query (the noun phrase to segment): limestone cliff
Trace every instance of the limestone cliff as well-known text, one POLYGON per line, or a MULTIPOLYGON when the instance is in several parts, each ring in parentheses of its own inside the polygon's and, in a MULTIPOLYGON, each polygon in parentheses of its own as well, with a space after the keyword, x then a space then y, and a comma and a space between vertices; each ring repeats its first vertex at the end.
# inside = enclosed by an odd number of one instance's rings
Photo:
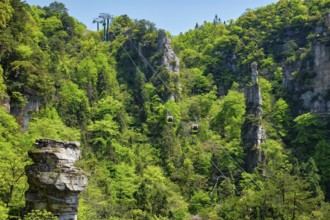
POLYGON ((159 30, 158 35, 158 42, 157 40, 159 50, 163 50, 164 53, 162 58, 161 63, 165 68, 175 73, 179 73, 180 61, 177 55, 175 54, 173 49, 171 45, 171 39, 168 37, 167 36, 165 31, 163 30, 159 30))
POLYGON ((14 116, 18 124, 22 127, 23 131, 27 131, 28 129, 29 121, 32 113, 35 112, 39 112, 39 110, 41 103, 39 97, 26 97, 27 101, 24 107, 18 107, 12 106, 12 108, 10 110, 10 114, 14 116))
POLYGON ((34 164, 27 166, 26 171, 28 179, 29 187, 28 191, 26 193, 26 210, 29 211, 33 209, 45 209, 51 212, 62 220, 73 220, 77 219, 78 198, 79 193, 84 190, 84 189, 87 184, 87 177, 81 169, 74 166, 74 164, 80 157, 79 142, 73 142, 61 141, 46 139, 38 139, 35 144, 38 150, 29 152, 29 157, 33 160, 34 164))
POLYGON ((252 85, 246 86, 244 91, 245 101, 246 107, 245 120, 242 127, 242 138, 245 154, 246 152, 245 165, 246 171, 252 173, 255 167, 259 164, 265 162, 265 156, 263 151, 261 150, 260 145, 264 142, 266 138, 265 131, 262 125, 262 98, 260 88, 258 84, 257 75, 258 77, 257 64, 252 62, 251 69, 252 67, 252 72, 251 76, 252 80, 252 85))
POLYGON ((167 36, 165 31, 163 30, 159 30, 158 34, 158 38, 157 42, 158 46, 158 50, 163 52, 163 55, 161 59, 161 65, 162 65, 174 75, 174 82, 176 86, 177 90, 177 92, 169 97, 167 98, 170 100, 177 100, 178 96, 181 92, 182 90, 182 86, 179 79, 180 63, 180 61, 178 57, 175 53, 171 45, 171 39, 167 36))
MULTIPOLYGON (((321 115, 330 113, 330 14, 327 14, 325 18, 325 22, 324 26, 315 27, 315 35, 309 59, 302 60, 298 60, 294 63, 290 65, 283 65, 283 84, 296 103, 296 113, 301 114, 307 112, 317 113, 321 115)), ((305 48, 299 48, 302 50, 305 48)))

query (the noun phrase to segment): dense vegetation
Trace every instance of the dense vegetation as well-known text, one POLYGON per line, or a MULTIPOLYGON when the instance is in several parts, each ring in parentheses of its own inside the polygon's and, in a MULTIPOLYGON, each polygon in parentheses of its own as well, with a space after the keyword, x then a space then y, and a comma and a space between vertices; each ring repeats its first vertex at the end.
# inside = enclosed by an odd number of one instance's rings
MULTIPOLYGON (((310 113, 299 114, 291 96, 282 85, 282 65, 310 59, 315 27, 324 23, 324 15, 330 12, 330 0, 280 0, 275 4, 247 11, 235 21, 222 22, 218 17, 172 39, 175 51, 181 59, 180 78, 160 65, 162 53, 157 44, 158 32, 154 24, 145 20, 133 20, 125 15, 116 17, 110 27, 112 38, 110 42, 102 42, 102 32, 88 31, 85 26, 69 15, 63 4, 55 2, 46 7, 30 6, 19 0, 1 0, 0 5, 0 99, 9 96, 12 112, 18 111, 32 100, 41 104, 40 111, 32 113, 27 131, 23 132, 13 116, 6 113, 4 108, 0 108, 0 219, 15 218, 21 215, 24 204, 24 193, 28 186, 23 168, 31 162, 27 156, 27 151, 32 149, 34 140, 40 137, 67 140, 80 140, 83 148, 83 159, 77 165, 83 167, 89 175, 89 185, 81 195, 78 219, 290 219, 330 219, 330 122, 310 113), (250 82, 250 65, 252 61, 258 61, 260 72, 259 84, 263 95, 263 124, 267 133, 267 141, 261 146, 267 157, 267 163, 251 174, 244 171, 244 151, 241 139, 241 130, 245 115, 243 87, 250 82), (195 135, 190 134, 189 127, 196 117, 199 124, 199 133, 195 135), (167 114, 171 114, 175 120, 172 124, 165 123, 167 114), (168 96, 174 93, 178 94, 177 101, 167 100, 168 96), (175 82, 179 80, 182 85, 182 92, 175 82), (139 47, 144 57, 135 50, 139 47)), ((306 78, 309 72, 298 72, 295 77, 306 78)), ((329 36, 318 40, 329 44, 329 36)), ((25 218, 30 220, 36 212, 25 218)), ((50 213, 39 212, 46 217, 50 213)))

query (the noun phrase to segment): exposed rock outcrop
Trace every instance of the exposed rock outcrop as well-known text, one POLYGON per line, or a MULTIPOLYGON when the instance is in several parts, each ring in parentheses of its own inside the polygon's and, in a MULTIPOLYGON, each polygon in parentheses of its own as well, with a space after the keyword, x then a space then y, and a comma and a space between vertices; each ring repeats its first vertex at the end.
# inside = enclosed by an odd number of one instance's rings
POLYGON ((31 115, 31 113, 35 112, 39 112, 40 104, 40 99, 37 97, 26 97, 27 101, 26 105, 22 107, 18 108, 14 106, 10 110, 11 116, 12 114, 15 118, 18 124, 22 127, 23 131, 27 131, 28 129, 29 122, 31 115))
POLYGON ((261 149, 260 146, 266 139, 265 131, 262 126, 262 98, 260 89, 258 84, 257 75, 258 77, 257 64, 253 62, 251 66, 252 72, 251 77, 252 85, 246 86, 244 92, 246 108, 245 120, 242 127, 242 139, 246 155, 245 162, 246 171, 252 173, 255 167, 260 163, 265 163, 265 157, 264 153, 261 149))
POLYGON ((297 114, 301 114, 306 112, 310 112, 320 114, 330 114, 330 14, 325 15, 325 25, 323 26, 315 27, 315 39, 314 37, 311 53, 311 58, 304 61, 298 60, 290 66, 284 66, 283 71, 283 84, 292 96, 294 101, 296 101, 297 114))
POLYGON ((26 171, 28 179, 29 187, 28 191, 26 193, 26 210, 29 211, 35 209, 41 210, 45 209, 51 212, 62 220, 77 220, 78 196, 80 192, 82 192, 87 184, 87 178, 82 169, 75 167, 74 164, 80 157, 79 142, 60 141, 47 139, 38 139, 35 144, 38 150, 29 152, 29 157, 33 159, 34 164, 27 166, 26 171))
POLYGON ((163 50, 164 53, 162 58, 161 63, 165 68, 175 73, 179 73, 180 61, 177 55, 175 54, 173 49, 171 45, 171 39, 168 37, 167 36, 165 31, 163 30, 159 30, 158 35, 158 42, 157 40, 159 50, 163 50))
POLYGON ((177 92, 169 97, 168 96, 168 100, 177 100, 178 96, 181 92, 182 90, 182 86, 179 79, 180 63, 180 61, 178 57, 175 53, 171 45, 171 40, 166 34, 165 30, 159 30, 157 44, 158 42, 158 50, 159 50, 163 51, 163 55, 161 59, 161 65, 162 65, 174 75, 173 79, 177 89, 177 92))
MULTIPOLYGON (((314 66, 315 76, 313 80, 313 84, 312 99, 308 102, 303 98, 305 107, 309 107, 311 112, 320 113, 330 112, 330 96, 330 81, 330 46, 326 46, 326 45, 319 42, 316 42, 313 47, 314 66)), ((302 97, 306 94, 304 93, 302 97)))
POLYGON ((0 107, 4 107, 5 111, 8 113, 10 113, 10 99, 8 95, 4 94, 0 94, 0 107))

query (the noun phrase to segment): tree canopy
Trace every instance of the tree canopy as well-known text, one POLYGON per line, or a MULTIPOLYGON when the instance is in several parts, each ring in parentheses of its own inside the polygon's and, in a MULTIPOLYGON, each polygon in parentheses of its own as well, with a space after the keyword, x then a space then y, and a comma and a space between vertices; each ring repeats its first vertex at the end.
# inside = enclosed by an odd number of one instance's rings
MULTIPOLYGON (((56 1, 45 7, 31 6, 20 0, 2 0, 0 6, 0 107, 8 101, 12 110, 0 109, 0 219, 16 219, 23 217, 24 193, 28 187, 24 167, 31 163, 26 153, 33 148, 33 142, 38 138, 48 138, 81 141, 83 159, 76 164, 89 173, 89 184, 80 197, 78 219, 294 219, 330 219, 330 147, 329 134, 330 120, 297 108, 294 94, 289 93, 283 83, 284 66, 300 67, 293 76, 296 81, 308 83, 313 74, 309 65, 313 63, 311 52, 315 42, 325 44, 329 49, 329 37, 316 38, 315 28, 324 24, 330 5, 329 0, 282 0, 264 7, 246 11, 237 19, 223 22, 217 14, 212 22, 207 22, 177 36, 165 35, 171 40, 174 51, 180 59, 180 72, 174 72, 164 67, 162 59, 165 52, 159 45, 161 35, 155 24, 146 20, 134 20, 126 15, 116 16, 109 27, 109 41, 104 42, 103 31, 93 32, 69 14, 64 4, 56 1), (250 85, 250 64, 255 61, 259 66, 259 84, 263 99, 261 124, 265 127, 267 139, 261 146, 267 158, 262 172, 247 173, 243 168, 245 155, 242 140, 242 128, 245 117, 244 87, 250 85), (22 119, 20 112, 30 120, 27 129, 21 129, 22 119), (191 132, 192 125, 198 125, 198 132, 191 132), (175 99, 167 98, 176 93, 175 99), (171 116, 173 121, 169 122, 167 116, 171 116), (31 110, 35 103, 39 106, 31 110)), ((34 211, 25 215, 26 219, 42 218, 53 219, 57 218, 45 211, 34 211)))

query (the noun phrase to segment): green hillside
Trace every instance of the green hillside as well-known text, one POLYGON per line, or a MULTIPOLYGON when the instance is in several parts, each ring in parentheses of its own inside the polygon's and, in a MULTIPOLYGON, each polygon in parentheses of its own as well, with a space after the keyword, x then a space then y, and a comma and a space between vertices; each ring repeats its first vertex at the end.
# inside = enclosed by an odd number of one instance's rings
POLYGON ((83 158, 76 165, 82 167, 89 175, 88 187, 80 195, 78 220, 133 219, 330 219, 330 99, 329 70, 323 60, 330 59, 330 0, 280 0, 275 4, 244 12, 237 20, 222 21, 216 16, 214 21, 197 24, 194 30, 174 36, 146 20, 134 20, 125 15, 115 16, 109 27, 109 41, 104 41, 103 30, 94 33, 70 15, 62 3, 55 2, 46 7, 30 6, 20 0, 1 0, 0 6, 0 107, 0 145, 0 219, 22 219, 25 202, 24 194, 28 187, 24 167, 32 162, 27 153, 38 138, 81 141, 83 158), (263 162, 258 164, 252 173, 248 171, 246 146, 242 138, 246 133, 246 120, 263 127, 266 139, 259 147, 264 156, 263 162), (244 89, 251 86, 251 65, 254 61, 258 64, 258 83, 262 96, 262 117, 258 118, 246 112, 244 89), (181 61, 171 60, 165 65, 164 57, 171 53, 172 48, 181 61), (191 128, 198 125, 198 133, 191 128))

